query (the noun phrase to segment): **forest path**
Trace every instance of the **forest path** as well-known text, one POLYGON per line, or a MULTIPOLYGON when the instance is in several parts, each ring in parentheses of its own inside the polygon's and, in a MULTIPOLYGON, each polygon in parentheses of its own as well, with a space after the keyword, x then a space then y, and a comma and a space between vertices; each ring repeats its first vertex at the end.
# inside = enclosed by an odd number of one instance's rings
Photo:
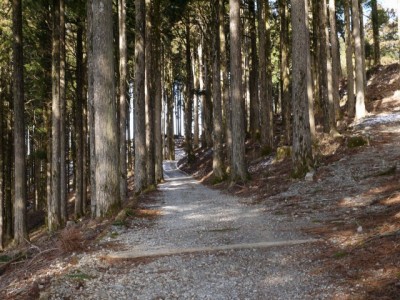
POLYGON ((291 219, 266 213, 263 206, 248 204, 251 199, 237 198, 206 187, 176 168, 176 162, 164 163, 166 181, 140 205, 140 210, 154 217, 144 218, 130 218, 126 227, 112 225, 109 235, 102 240, 103 250, 82 257, 74 268, 88 277, 78 290, 71 291, 72 279, 60 280, 51 287, 51 294, 56 298, 69 297, 72 291, 75 299, 328 299, 338 288, 329 279, 314 271, 317 266, 315 245, 314 241, 300 232, 299 228, 304 225, 304 221, 291 219), (118 244, 118 248, 113 250, 110 246, 118 244))
POLYGON ((159 189, 160 193, 159 198, 163 204, 160 208, 161 217, 157 222, 166 232, 170 232, 172 236, 166 235, 162 236, 164 245, 155 244, 148 239, 141 242, 140 248, 135 247, 127 251, 111 254, 107 257, 114 259, 128 259, 144 257, 150 257, 214 251, 265 248, 318 242, 314 239, 297 239, 295 234, 288 231, 277 230, 272 222, 265 222, 265 215, 259 207, 249 207, 239 203, 237 198, 227 196, 216 190, 211 190, 177 168, 177 161, 165 161, 164 166, 164 174, 166 182, 160 185, 159 189))

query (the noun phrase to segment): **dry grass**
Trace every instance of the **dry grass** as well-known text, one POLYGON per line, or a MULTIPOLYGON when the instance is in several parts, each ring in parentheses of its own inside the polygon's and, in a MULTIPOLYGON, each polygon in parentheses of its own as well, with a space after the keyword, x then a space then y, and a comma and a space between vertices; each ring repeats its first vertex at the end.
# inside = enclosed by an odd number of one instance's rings
POLYGON ((58 242, 57 241, 58 246, 62 251, 66 253, 71 252, 80 251, 84 249, 84 241, 82 233, 77 227, 73 226, 64 229, 60 232, 58 242))

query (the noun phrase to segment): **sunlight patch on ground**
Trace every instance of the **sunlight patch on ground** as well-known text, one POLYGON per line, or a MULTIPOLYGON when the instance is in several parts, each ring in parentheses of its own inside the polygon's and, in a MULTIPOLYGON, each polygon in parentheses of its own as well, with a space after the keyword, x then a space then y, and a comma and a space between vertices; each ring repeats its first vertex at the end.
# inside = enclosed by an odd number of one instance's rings
POLYGON ((359 127, 363 127, 381 125, 389 124, 397 122, 400 122, 400 115, 399 111, 394 113, 386 114, 381 114, 373 116, 369 116, 361 119, 350 125, 351 126, 357 129, 359 127))

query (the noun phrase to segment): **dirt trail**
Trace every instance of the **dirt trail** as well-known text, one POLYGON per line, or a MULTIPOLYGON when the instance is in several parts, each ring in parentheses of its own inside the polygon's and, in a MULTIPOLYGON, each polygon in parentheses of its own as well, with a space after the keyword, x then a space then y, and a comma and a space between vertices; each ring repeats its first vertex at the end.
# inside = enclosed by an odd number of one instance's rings
POLYGON ((70 289, 77 284, 76 279, 60 276, 53 281, 47 294, 53 299, 71 297, 75 299, 264 299, 327 299, 340 292, 340 287, 334 284, 324 275, 312 273, 318 263, 315 259, 315 241, 297 229, 306 225, 304 220, 293 220, 283 216, 276 216, 265 212, 264 206, 243 204, 242 199, 206 187, 177 169, 175 162, 166 162, 165 166, 167 179, 149 201, 145 201, 141 206, 142 210, 157 212, 158 217, 150 219, 130 219, 126 226, 113 226, 109 234, 99 243, 105 245, 102 250, 78 255, 77 264, 68 270, 68 274, 85 274, 87 278, 81 282, 78 290, 70 289), (109 249, 107 245, 111 242, 118 245, 118 251, 109 249))

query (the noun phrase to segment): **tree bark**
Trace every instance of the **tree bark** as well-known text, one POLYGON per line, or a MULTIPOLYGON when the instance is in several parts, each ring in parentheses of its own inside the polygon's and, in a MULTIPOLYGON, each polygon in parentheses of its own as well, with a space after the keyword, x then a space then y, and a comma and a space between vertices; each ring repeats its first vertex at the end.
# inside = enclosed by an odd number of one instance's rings
POLYGON ((146 58, 145 63, 146 72, 145 83, 145 88, 146 120, 146 131, 147 165, 147 186, 155 186, 156 182, 155 175, 155 147, 154 143, 155 133, 155 86, 155 74, 154 65, 155 55, 153 51, 154 39, 154 31, 153 27, 154 23, 153 10, 153 4, 151 0, 146 0, 146 14, 145 53, 146 58))
POLYGON ((167 60, 166 58, 167 63, 165 67, 166 69, 166 86, 167 108, 167 153, 168 151, 167 159, 171 160, 175 160, 175 151, 174 128, 174 103, 173 86, 172 64, 170 54, 167 60))
POLYGON ((229 172, 230 170, 232 151, 232 143, 231 120, 231 99, 229 93, 229 69, 228 62, 227 45, 227 41, 225 31, 225 0, 220 0, 220 27, 219 31, 220 37, 220 51, 221 59, 222 93, 222 98, 224 117, 223 115, 224 122, 225 149, 225 153, 226 171, 229 172))
POLYGON ((24 83, 23 60, 23 47, 22 24, 22 5, 20 0, 13 0, 12 4, 13 18, 12 26, 14 39, 13 44, 13 90, 14 124, 14 240, 16 244, 23 244, 28 237, 26 222, 26 177, 25 138, 24 100, 24 83))
POLYGON ((76 219, 80 218, 84 213, 83 193, 84 193, 83 187, 84 177, 84 169, 83 158, 85 154, 84 152, 83 139, 84 141, 83 128, 83 75, 83 30, 82 25, 80 20, 78 18, 78 23, 76 43, 76 97, 75 120, 75 132, 76 154, 76 168, 75 203, 74 214, 76 219))
POLYGON ((334 108, 335 118, 337 120, 340 116, 340 108, 339 81, 340 71, 339 67, 340 67, 339 49, 337 33, 336 26, 336 9, 335 0, 329 0, 329 12, 330 34, 330 39, 332 62, 332 86, 333 90, 332 91, 334 108))
POLYGON ((154 61, 155 83, 155 120, 154 124, 155 128, 154 130, 155 138, 154 142, 155 144, 155 176, 156 182, 161 182, 163 179, 163 152, 162 131, 162 127, 161 123, 162 119, 162 85, 161 78, 162 80, 161 67, 161 34, 160 21, 161 17, 160 12, 160 2, 155 0, 154 9, 154 18, 155 22, 154 27, 154 61))
POLYGON ((135 192, 140 193, 146 188, 147 184, 146 155, 145 114, 145 15, 146 17, 145 8, 145 0, 135 0, 135 89, 134 124, 135 154, 135 192))
POLYGON ((118 0, 119 44, 119 145, 120 187, 120 191, 121 201, 124 202, 127 196, 127 140, 126 134, 127 124, 127 79, 127 50, 126 27, 126 0, 118 0))
POLYGON ((193 65, 194 83, 194 87, 195 91, 193 97, 193 146, 196 150, 199 146, 199 140, 200 142, 199 135, 199 96, 200 86, 199 77, 200 61, 198 55, 198 51, 193 51, 194 61, 193 65))
POLYGON ((293 82, 292 91, 293 113, 293 150, 292 157, 294 170, 294 174, 300 177, 304 176, 308 170, 312 167, 312 160, 311 136, 308 112, 309 94, 307 89, 311 89, 311 81, 308 80, 307 71, 310 66, 310 55, 309 36, 307 28, 307 19, 308 13, 306 9, 306 0, 292 0, 292 14, 293 42, 292 46, 293 60, 293 82))
POLYGON ((53 29, 52 38, 52 109, 51 118, 52 122, 51 131, 52 138, 51 155, 51 200, 48 204, 48 227, 50 231, 56 231, 60 226, 60 218, 61 188, 60 175, 61 167, 60 154, 61 150, 60 129, 60 63, 60 0, 53 0, 53 24, 52 31, 53 29))
POLYGON ((59 85, 60 93, 60 219, 62 224, 66 224, 68 216, 67 211, 68 189, 67 184, 68 176, 67 178, 66 151, 67 146, 66 139, 66 121, 65 117, 66 113, 66 74, 65 76, 66 68, 66 51, 65 28, 65 0, 60 0, 60 81, 59 85))
POLYGON ((328 42, 327 37, 326 3, 323 1, 318 1, 318 9, 319 27, 318 31, 319 43, 319 80, 320 100, 320 104, 322 108, 323 114, 323 124, 324 132, 330 133, 332 122, 331 115, 331 106, 329 94, 328 69, 328 60, 330 59, 328 56, 329 51, 327 47, 328 42))
POLYGON ((95 132, 94 109, 94 89, 93 66, 93 12, 92 10, 93 0, 88 0, 87 5, 87 59, 88 93, 88 112, 89 134, 89 151, 90 163, 89 161, 90 169, 90 186, 91 208, 91 216, 95 218, 96 212, 96 207, 97 203, 96 198, 96 180, 95 176, 96 172, 96 166, 95 143, 95 132))
POLYGON ((119 174, 119 161, 118 148, 117 125, 117 121, 116 117, 117 113, 115 97, 114 68, 112 18, 112 0, 105 0, 100 2, 94 1, 92 5, 93 11, 93 77, 94 99, 95 139, 96 173, 96 217, 104 217, 111 209, 115 209, 120 205, 119 174))
MULTIPOLYGON (((4 190, 5 186, 4 177, 4 156, 5 152, 4 125, 5 125, 4 118, 5 114, 4 105, 5 98, 4 100, 2 91, 3 87, 3 83, 0 79, 0 250, 4 250, 5 238, 5 220, 6 222, 5 215, 5 203, 4 190)), ((4 72, 2 67, 0 67, 0 78, 3 78, 3 72, 4 72)))
POLYGON ((194 91, 193 82, 192 64, 191 53, 190 30, 190 22, 186 20, 186 27, 185 36, 186 48, 185 52, 186 56, 186 95, 184 110, 185 108, 185 148, 188 159, 189 164, 194 161, 194 157, 192 139, 192 125, 193 117, 192 113, 193 103, 193 89, 194 91))
POLYGON ((222 180, 224 176, 223 163, 223 131, 222 116, 221 93, 221 84, 220 61, 220 44, 219 25, 220 27, 219 0, 211 0, 210 2, 212 9, 212 22, 213 26, 212 45, 213 52, 212 56, 213 64, 213 82, 212 86, 213 104, 213 175, 218 180, 222 180))
POLYGON ((270 45, 271 47, 270 38, 269 15, 269 5, 267 1, 264 6, 264 0, 258 0, 259 36, 259 50, 260 66, 259 70, 260 74, 259 76, 260 82, 260 97, 261 119, 261 143, 264 150, 271 151, 273 147, 273 120, 272 87, 270 65, 271 64, 270 57, 270 45))
POLYGON ((350 117, 354 117, 355 111, 354 87, 354 79, 353 56, 353 48, 350 19, 350 7, 349 2, 352 0, 345 0, 344 3, 345 25, 346 47, 346 59, 347 81, 347 101, 348 113, 350 117))
POLYGON ((380 48, 379 27, 379 18, 378 13, 377 0, 371 0, 371 15, 372 27, 373 35, 374 55, 374 65, 379 65, 380 63, 380 48))
POLYGON ((230 10, 230 46, 231 86, 232 108, 232 156, 236 159, 232 159, 231 174, 233 182, 247 180, 247 171, 245 159, 245 135, 243 95, 242 90, 242 74, 241 39, 240 12, 240 0, 229 0, 230 10))
POLYGON ((355 52, 355 66, 356 88, 356 95, 355 114, 355 118, 358 119, 362 118, 366 115, 365 102, 364 77, 364 73, 362 57, 363 55, 361 40, 360 29, 360 13, 359 9, 358 0, 352 0, 352 15, 353 33, 355 52))
POLYGON ((284 144, 290 144, 291 142, 292 135, 291 116, 292 108, 290 96, 289 60, 289 41, 288 22, 289 16, 288 5, 286 0, 279 0, 279 9, 281 26, 280 29, 280 86, 281 92, 282 118, 284 126, 284 144))
MULTIPOLYGON (((256 15, 255 0, 249 0, 249 6, 250 22, 249 26, 250 34, 250 52, 251 62, 249 74, 250 105, 250 133, 252 138, 256 139, 258 134, 260 133, 260 120, 259 122, 260 114, 259 89, 259 78, 258 74, 259 70, 259 65, 257 49, 257 34, 256 19, 256 15)), ((266 47, 264 47, 262 51, 266 51, 266 47)), ((263 55, 260 51, 259 56, 263 55)))

